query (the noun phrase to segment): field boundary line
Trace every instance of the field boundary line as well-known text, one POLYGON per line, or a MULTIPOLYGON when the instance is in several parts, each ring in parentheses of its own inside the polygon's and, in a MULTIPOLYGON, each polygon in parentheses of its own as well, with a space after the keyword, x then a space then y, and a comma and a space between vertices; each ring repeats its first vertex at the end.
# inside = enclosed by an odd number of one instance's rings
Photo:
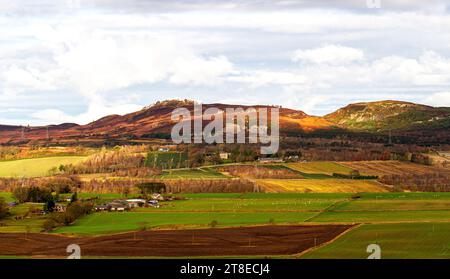
POLYGON ((390 189, 388 190, 392 190, 394 187, 394 185, 391 185, 382 183, 376 179, 372 181, 374 181, 374 182, 380 185, 380 187, 384 187, 390 189))
MULTIPOLYGON (((348 168, 355 171, 359 171, 358 170, 354 168, 349 166, 342 163, 342 161, 330 161, 336 164, 345 168, 348 168)), ((352 162, 351 160, 350 162, 352 162)))
MULTIPOLYGON (((168 210, 136 211, 128 211, 127 213, 145 214, 148 213, 154 214, 163 213, 216 213, 214 212, 221 213, 286 213, 320 213, 321 211, 320 209, 314 210, 255 210, 227 210, 223 209, 225 210, 168 210)), ((124 212, 117 212, 117 214, 121 214, 124 212)), ((111 214, 110 212, 106 213, 105 211, 105 214, 111 214)))
POLYGON ((315 218, 319 216, 323 213, 330 211, 328 210, 336 206, 341 203, 346 202, 350 202, 351 200, 351 198, 348 199, 340 200, 339 200, 334 203, 333 203, 327 207, 322 210, 319 210, 318 213, 303 221, 304 222, 308 222, 315 218))
MULTIPOLYGON (((264 223, 247 224, 241 225, 220 226, 212 228, 207 224, 198 224, 178 225, 174 226, 170 225, 156 226, 149 227, 144 231, 168 231, 199 230, 220 229, 243 228, 253 228, 269 226, 285 226, 306 227, 323 226, 344 225, 351 226, 356 223, 305 223, 301 222, 284 222, 272 224, 264 223)), ((75 238, 82 237, 93 237, 128 234, 135 232, 141 232, 142 230, 138 230, 115 231, 111 232, 91 233, 84 233, 62 232, 37 232, 33 234, 42 234, 57 235, 65 237, 71 237, 75 238)), ((27 232, 3 232, 5 233, 0 233, 1 234, 24 234, 27 232)))
POLYGON ((338 235, 332 239, 317 246, 311 247, 297 254, 293 254, 292 256, 298 259, 299 258, 308 253, 323 247, 335 241, 344 235, 364 225, 365 224, 356 224, 338 235))

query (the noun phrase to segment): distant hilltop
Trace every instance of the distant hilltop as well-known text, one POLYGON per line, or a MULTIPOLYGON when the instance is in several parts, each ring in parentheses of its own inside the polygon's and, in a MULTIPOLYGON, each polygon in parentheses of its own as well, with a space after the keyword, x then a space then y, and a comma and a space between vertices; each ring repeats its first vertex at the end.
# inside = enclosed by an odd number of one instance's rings
MULTIPOLYGON (((341 133, 350 132, 384 133, 388 131, 394 131, 409 134, 431 130, 448 133, 450 126, 450 107, 435 107, 393 100, 386 101, 366 102, 350 104, 322 117, 309 115, 299 110, 279 107, 280 115, 280 131, 291 134, 300 133, 310 133, 320 131, 336 131, 341 133)), ((109 115, 85 125, 80 125, 72 123, 34 127, 22 126, 0 125, 0 144, 17 144, 32 141, 58 140, 79 141, 97 139, 119 139, 123 140, 152 139, 166 139, 170 134, 171 129, 174 123, 171 119, 171 113, 176 108, 183 107, 193 110, 194 100, 166 100, 157 102, 138 111, 124 115, 109 115)), ((216 107, 220 109, 241 107, 270 108, 275 107, 264 105, 245 106, 234 104, 203 104, 203 108, 216 107)))

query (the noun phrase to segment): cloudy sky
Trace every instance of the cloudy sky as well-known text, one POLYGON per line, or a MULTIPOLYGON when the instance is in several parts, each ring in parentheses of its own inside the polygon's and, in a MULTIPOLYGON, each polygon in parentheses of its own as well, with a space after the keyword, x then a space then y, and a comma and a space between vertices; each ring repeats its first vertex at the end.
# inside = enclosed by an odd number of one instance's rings
POLYGON ((380 0, 381 7, 377 8, 378 0, 293 0, 201 1, 123 0, 0 0, 0 124, 25 124, 36 125, 67 122, 87 123, 107 114, 123 114, 137 110, 158 100, 171 99, 192 99, 206 103, 215 102, 250 104, 276 104, 303 110, 309 114, 323 115, 351 102, 391 99, 410 101, 439 106, 450 106, 450 3, 444 0, 380 0))

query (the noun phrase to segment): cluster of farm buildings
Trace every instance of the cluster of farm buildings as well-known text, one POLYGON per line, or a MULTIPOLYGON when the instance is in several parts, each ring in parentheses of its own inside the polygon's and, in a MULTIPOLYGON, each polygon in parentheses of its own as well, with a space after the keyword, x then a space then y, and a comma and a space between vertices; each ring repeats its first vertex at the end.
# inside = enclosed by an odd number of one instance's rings
POLYGON ((94 206, 94 211, 118 211, 118 212, 130 210, 134 208, 141 207, 150 207, 159 208, 160 206, 159 202, 165 199, 159 194, 153 194, 150 200, 142 199, 119 199, 111 201, 111 202, 94 206))
MULTIPOLYGON (((169 197, 164 198, 161 194, 153 194, 150 199, 137 198, 135 199, 117 199, 107 203, 96 205, 92 209, 98 212, 103 211, 114 211, 118 212, 127 211, 139 207, 149 207, 160 208, 160 201, 168 200, 172 199, 169 197)), ((59 203, 55 205, 54 212, 66 212, 67 205, 59 203)), ((38 210, 42 213, 45 213, 41 210, 38 210)))

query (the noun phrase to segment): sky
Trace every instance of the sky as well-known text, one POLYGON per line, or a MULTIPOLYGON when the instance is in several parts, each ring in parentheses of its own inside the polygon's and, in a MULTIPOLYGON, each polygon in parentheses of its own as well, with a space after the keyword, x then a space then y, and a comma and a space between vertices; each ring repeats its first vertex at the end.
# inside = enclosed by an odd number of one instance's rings
POLYGON ((173 1, 153 0, 63 0, 59 1, 39 0, 0 0, 0 124, 19 125, 40 125, 70 122, 85 124, 109 114, 124 114, 138 110, 157 101, 169 99, 190 99, 205 103, 259 104, 276 105, 302 110, 311 115, 324 115, 350 103, 392 99, 438 106, 450 106, 450 1, 440 0, 297 0, 200 1, 196 0, 173 1))

